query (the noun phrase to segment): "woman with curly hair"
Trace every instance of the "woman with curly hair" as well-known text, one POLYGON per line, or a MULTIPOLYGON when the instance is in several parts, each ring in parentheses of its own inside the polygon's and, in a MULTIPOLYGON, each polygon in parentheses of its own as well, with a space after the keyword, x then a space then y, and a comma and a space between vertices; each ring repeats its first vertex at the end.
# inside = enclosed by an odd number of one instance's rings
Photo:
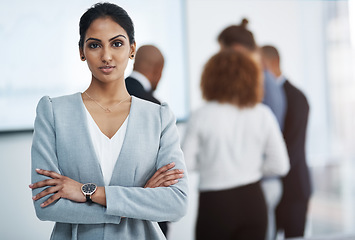
POLYGON ((263 193, 260 184, 261 178, 265 176, 285 175, 289 169, 289 163, 286 148, 276 120, 270 109, 261 103, 263 96, 261 71, 253 59, 243 52, 228 50, 223 50, 215 55, 206 63, 201 80, 201 88, 203 96, 206 101, 205 105, 193 113, 188 123, 183 144, 183 149, 188 170, 197 170, 199 174, 199 200, 198 215, 196 227, 196 239, 257 239, 264 240, 267 226, 267 210, 263 193))

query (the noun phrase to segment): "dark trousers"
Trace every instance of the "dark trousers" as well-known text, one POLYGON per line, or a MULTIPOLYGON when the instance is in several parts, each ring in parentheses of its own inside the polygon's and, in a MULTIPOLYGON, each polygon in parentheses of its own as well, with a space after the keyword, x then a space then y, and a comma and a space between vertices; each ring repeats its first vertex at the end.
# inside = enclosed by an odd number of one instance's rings
POLYGON ((302 237, 304 234, 306 217, 309 199, 303 200, 295 201, 297 200, 289 201, 283 201, 282 199, 276 209, 275 216, 276 214, 276 220, 277 230, 283 230, 285 238, 302 237))
POLYGON ((267 209, 263 193, 259 182, 231 189, 220 191, 201 192, 199 196, 199 201, 198 214, 196 228, 196 240, 214 240, 218 239, 223 240, 230 240, 234 239, 243 240, 264 240, 265 238, 267 225, 267 209))

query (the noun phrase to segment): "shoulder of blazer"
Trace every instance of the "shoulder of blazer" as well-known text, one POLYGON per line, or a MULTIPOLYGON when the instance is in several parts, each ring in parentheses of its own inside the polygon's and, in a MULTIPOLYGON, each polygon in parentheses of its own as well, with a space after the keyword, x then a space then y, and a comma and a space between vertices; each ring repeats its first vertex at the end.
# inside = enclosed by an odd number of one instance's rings
POLYGON ((135 90, 144 90, 144 88, 142 84, 137 80, 136 79, 131 77, 127 77, 125 80, 126 86, 128 91, 135 90))
POLYGON ((288 100, 286 101, 295 100, 296 100, 297 97, 297 101, 306 101, 308 106, 308 102, 306 97, 302 91, 296 87, 291 83, 287 80, 286 80, 284 84, 284 88, 286 96, 288 100))
POLYGON ((286 93, 288 92, 290 93, 304 95, 301 90, 296 87, 290 82, 287 79, 284 84, 284 88, 286 93))
POLYGON ((296 87, 288 81, 286 81, 284 85, 284 88, 287 101, 287 107, 286 116, 287 118, 291 117, 293 119, 296 114, 298 117, 302 117, 301 116, 306 119, 308 118, 309 110, 309 105, 308 101, 306 97, 301 90, 296 87))
POLYGON ((52 102, 62 104, 72 103, 73 101, 77 101, 79 96, 80 97, 81 97, 81 93, 79 92, 76 93, 68 95, 65 95, 57 97, 50 98, 52 102))
POLYGON ((137 97, 141 99, 147 100, 154 103, 158 104, 162 104, 161 103, 158 99, 155 98, 151 92, 147 92, 144 88, 142 84, 137 80, 131 77, 127 77, 125 80, 127 90, 129 93, 129 94, 137 97))
POLYGON ((134 104, 130 114, 133 118, 134 115, 136 119, 140 119, 146 122, 148 122, 153 119, 157 120, 161 123, 163 121, 167 119, 175 119, 175 122, 176 121, 174 113, 171 110, 168 104, 164 102, 160 104, 158 104, 151 102, 147 100, 141 99, 137 97, 132 96, 132 103, 134 104))
POLYGON ((131 97, 134 98, 135 104, 136 110, 138 109, 139 111, 148 112, 154 112, 158 111, 159 112, 162 106, 167 106, 167 104, 166 103, 158 104, 152 102, 148 100, 147 100, 134 96, 131 97))
POLYGON ((51 98, 50 99, 52 103, 53 111, 59 113, 59 116, 64 116, 61 114, 67 114, 72 115, 72 114, 80 116, 81 111, 84 111, 82 98, 81 96, 81 92, 76 92, 78 93, 51 98))

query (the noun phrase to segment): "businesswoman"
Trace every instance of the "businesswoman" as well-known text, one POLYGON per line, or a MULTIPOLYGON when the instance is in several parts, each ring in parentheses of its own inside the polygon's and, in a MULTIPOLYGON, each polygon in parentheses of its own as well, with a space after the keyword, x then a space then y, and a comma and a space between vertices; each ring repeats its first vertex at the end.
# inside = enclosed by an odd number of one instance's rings
POLYGON ((34 204, 38 219, 56 222, 50 239, 165 239, 156 221, 176 221, 185 214, 187 205, 187 178, 182 173, 185 169, 183 154, 179 146, 179 140, 174 116, 166 104, 159 105, 142 100, 129 95, 125 87, 124 74, 128 61, 134 58, 136 47, 133 24, 125 10, 115 4, 99 3, 87 10, 80 19, 80 35, 79 48, 82 61, 86 61, 92 74, 90 86, 85 92, 56 98, 44 97, 38 103, 32 149, 32 184, 34 204))
POLYGON ((260 184, 260 179, 264 176, 270 176, 285 175, 289 168, 288 158, 286 148, 275 118, 270 109, 260 103, 262 99, 262 91, 261 72, 255 62, 247 55, 237 51, 223 50, 211 58, 206 64, 201 77, 201 88, 203 96, 206 101, 205 105, 193 113, 188 123, 184 140, 182 144, 188 170, 196 170, 199 174, 199 202, 196 229, 196 240, 223 239, 243 239, 264 240, 267 226, 267 211, 264 197, 260 184))

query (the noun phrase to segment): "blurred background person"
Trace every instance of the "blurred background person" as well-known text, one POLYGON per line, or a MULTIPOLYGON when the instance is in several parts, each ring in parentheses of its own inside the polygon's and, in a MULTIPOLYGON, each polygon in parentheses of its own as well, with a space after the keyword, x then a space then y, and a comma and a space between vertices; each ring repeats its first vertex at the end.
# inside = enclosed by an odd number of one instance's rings
MULTIPOLYGON (((260 53, 252 32, 247 29, 248 20, 244 18, 240 25, 231 25, 226 28, 219 34, 218 39, 219 44, 221 49, 230 48, 237 51, 241 51, 251 56, 257 63, 261 65, 261 58, 260 53)), ((286 107, 284 90, 273 81, 272 75, 268 69, 264 68, 264 93, 263 102, 271 108, 277 119, 281 129, 282 129, 285 116, 286 107)))
MULTIPOLYGON (((153 96, 153 93, 156 89, 159 82, 161 78, 164 65, 164 58, 160 50, 156 47, 152 45, 142 45, 137 51, 133 68, 131 75, 125 79, 126 87, 130 95, 133 95, 139 98, 155 103, 160 104, 160 101, 153 96)), ((168 222, 158 222, 159 225, 165 236, 167 236, 168 228, 168 222)))
MULTIPOLYGON (((263 72, 263 82, 264 92, 263 103, 270 107, 278 122, 280 128, 282 131, 283 127, 286 109, 286 99, 283 87, 275 82, 273 75, 268 68, 262 68, 262 63, 259 48, 256 43, 253 33, 247 29, 248 21, 247 19, 242 19, 241 25, 232 25, 227 27, 219 34, 218 39, 221 50, 226 49, 231 49, 235 51, 239 51, 247 54, 253 58, 263 72)), ((264 177, 262 183, 263 188, 268 208, 268 228, 267 239, 274 239, 276 230, 275 217, 274 213, 276 207, 280 200, 282 193, 282 183, 278 176, 271 177, 264 177)))
POLYGON ((127 89, 130 95, 133 95, 139 98, 147 100, 155 103, 160 104, 160 101, 153 96, 153 93, 156 89, 159 82, 161 78, 164 65, 164 58, 160 50, 156 47, 152 45, 142 45, 137 51, 133 68, 133 71, 129 77, 125 79, 127 89))
POLYGON ((287 80, 282 74, 280 66, 280 57, 277 49, 272 46, 263 46, 261 50, 264 66, 273 74, 277 84, 284 88, 287 101, 287 108, 284 126, 283 133, 287 148, 291 167, 289 172, 286 176, 282 178, 283 186, 283 192, 281 200, 276 210, 276 217, 277 229, 284 231, 285 238, 298 237, 303 236, 305 227, 307 210, 311 194, 311 184, 308 167, 306 161, 305 147, 306 135, 309 111, 309 104, 304 94, 287 80))
POLYGON ((199 174, 199 199, 198 214, 196 226, 196 240, 221 239, 257 239, 264 240, 267 226, 267 209, 260 182, 263 176, 285 175, 289 168, 289 162, 285 145, 275 117, 269 109, 261 103, 263 95, 261 73, 257 64, 247 55, 238 51, 224 50, 215 55, 206 63, 201 79, 201 88, 206 104, 193 113, 187 125, 186 134, 182 144, 188 170, 196 170, 199 174))

